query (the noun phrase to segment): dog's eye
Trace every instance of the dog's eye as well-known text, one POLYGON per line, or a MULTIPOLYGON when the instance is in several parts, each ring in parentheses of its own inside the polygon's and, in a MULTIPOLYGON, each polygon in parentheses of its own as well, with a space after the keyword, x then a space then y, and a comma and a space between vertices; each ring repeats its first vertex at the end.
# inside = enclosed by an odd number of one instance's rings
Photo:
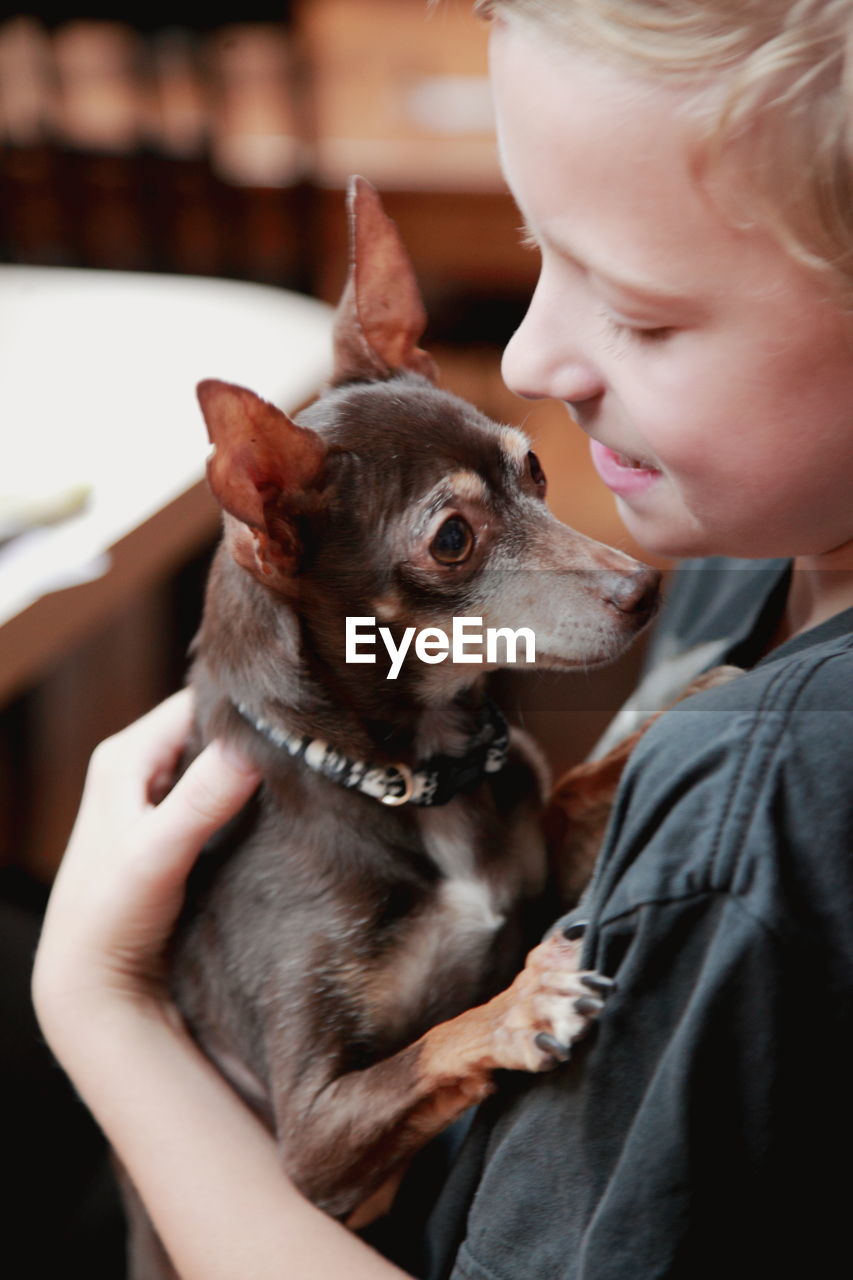
POLYGON ((537 456, 533 451, 529 451, 527 455, 528 466, 530 475, 534 483, 538 486, 546 486, 546 477, 539 460, 537 456))
POLYGON ((441 525, 430 546, 430 553, 437 562, 450 565, 463 563, 469 556, 474 546, 474 534, 466 520, 459 516, 454 516, 449 518, 441 525))

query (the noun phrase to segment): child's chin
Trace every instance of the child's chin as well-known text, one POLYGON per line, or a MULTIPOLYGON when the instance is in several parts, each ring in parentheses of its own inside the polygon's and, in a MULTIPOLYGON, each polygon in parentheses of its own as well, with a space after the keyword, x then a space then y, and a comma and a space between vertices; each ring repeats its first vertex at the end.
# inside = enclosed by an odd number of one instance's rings
POLYGON ((667 517, 663 514, 639 513, 622 500, 617 499, 617 506, 622 522, 643 553, 660 558, 676 560, 724 554, 721 548, 707 532, 694 524, 687 518, 667 517))

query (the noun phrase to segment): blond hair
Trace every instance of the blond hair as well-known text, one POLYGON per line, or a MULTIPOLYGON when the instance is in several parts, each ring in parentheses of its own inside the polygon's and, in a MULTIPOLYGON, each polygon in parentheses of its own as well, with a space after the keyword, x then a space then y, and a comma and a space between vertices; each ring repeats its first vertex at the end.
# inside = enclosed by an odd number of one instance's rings
POLYGON ((846 306, 853 306, 853 0, 476 0, 475 7, 483 13, 535 24, 553 36, 644 73, 695 88, 697 163, 707 164, 741 148, 749 163, 738 193, 737 220, 757 221, 774 233, 791 253, 842 291, 846 306))

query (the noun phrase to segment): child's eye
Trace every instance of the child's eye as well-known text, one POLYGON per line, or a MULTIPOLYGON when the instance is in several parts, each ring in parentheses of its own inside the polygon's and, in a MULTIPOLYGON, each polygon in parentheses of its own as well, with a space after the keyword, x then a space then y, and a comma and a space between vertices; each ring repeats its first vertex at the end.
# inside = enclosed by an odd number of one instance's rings
POLYGON ((430 546, 430 554, 438 563, 450 565, 461 564, 470 556, 475 541, 473 532, 467 521, 460 516, 451 516, 441 525, 430 546))
POLYGON ((672 336, 675 331, 673 327, 669 326, 658 326, 647 328, 637 328, 629 329, 629 331, 634 338, 641 341, 652 342, 660 342, 672 336))
POLYGON ((676 331, 675 327, 666 325, 645 327, 620 321, 611 316, 607 315, 605 321, 607 332, 622 339, 651 344, 662 342, 672 336, 676 331))

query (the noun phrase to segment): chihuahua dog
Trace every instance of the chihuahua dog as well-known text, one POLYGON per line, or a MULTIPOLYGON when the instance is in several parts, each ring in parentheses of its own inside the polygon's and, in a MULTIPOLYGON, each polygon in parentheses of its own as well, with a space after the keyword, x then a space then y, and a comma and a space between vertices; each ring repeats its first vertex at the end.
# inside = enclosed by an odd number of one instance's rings
MULTIPOLYGON (((556 1065, 601 1009, 609 980, 577 970, 578 944, 558 933, 522 957, 542 930, 538 909, 549 876, 541 817, 547 779, 532 744, 507 724, 487 696, 484 673, 509 661, 497 643, 476 658, 469 624, 463 653, 447 653, 441 643, 457 619, 535 635, 535 661, 547 667, 584 668, 614 658, 638 635, 656 605, 659 574, 559 523, 545 507, 545 476, 527 438, 437 387, 432 360, 417 344, 426 322, 411 264, 372 187, 354 178, 349 191, 351 270, 336 321, 332 386, 295 421, 245 388, 208 380, 197 391, 213 446, 208 481, 224 512, 224 536, 212 567, 191 677, 197 696, 196 750, 219 734, 235 742, 262 769, 258 796, 202 858, 173 954, 175 998, 201 1047, 276 1137, 287 1172, 315 1203, 353 1226, 382 1213, 411 1154, 492 1089, 496 1069, 542 1071, 556 1065), (347 636, 362 628, 347 660, 347 636)), ((140 1255, 134 1274, 147 1280, 162 1273, 140 1255)))

